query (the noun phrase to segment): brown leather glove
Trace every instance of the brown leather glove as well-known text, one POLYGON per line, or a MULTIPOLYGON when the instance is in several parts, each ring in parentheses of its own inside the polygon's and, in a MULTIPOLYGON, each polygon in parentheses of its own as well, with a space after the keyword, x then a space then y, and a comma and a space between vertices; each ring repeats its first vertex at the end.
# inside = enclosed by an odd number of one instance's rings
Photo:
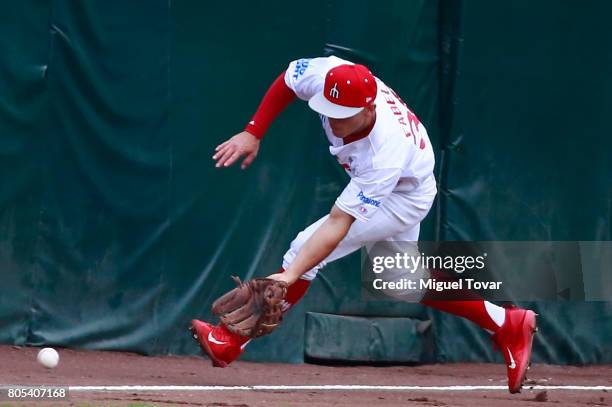
POLYGON ((271 333, 282 320, 282 311, 281 304, 285 297, 288 285, 284 282, 266 278, 260 278, 241 282, 238 277, 232 276, 238 286, 216 300, 212 306, 212 312, 219 317, 228 330, 239 335, 248 337, 255 338, 271 333))

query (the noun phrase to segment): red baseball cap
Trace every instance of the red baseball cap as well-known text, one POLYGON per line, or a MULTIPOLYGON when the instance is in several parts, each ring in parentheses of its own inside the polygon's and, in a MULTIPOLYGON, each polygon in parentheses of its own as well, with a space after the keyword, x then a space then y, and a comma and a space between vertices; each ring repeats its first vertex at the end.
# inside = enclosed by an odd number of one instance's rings
POLYGON ((316 94, 308 101, 310 108, 318 113, 331 118, 341 119, 350 117, 357 114, 376 99, 377 87, 375 78, 366 66, 358 64, 343 64, 329 70, 325 78, 325 82, 323 91, 316 94))

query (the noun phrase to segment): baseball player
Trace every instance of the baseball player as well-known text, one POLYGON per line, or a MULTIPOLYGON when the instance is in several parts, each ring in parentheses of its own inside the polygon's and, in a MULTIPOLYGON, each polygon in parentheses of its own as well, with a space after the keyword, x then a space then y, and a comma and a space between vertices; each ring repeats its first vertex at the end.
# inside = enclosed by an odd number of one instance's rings
MULTIPOLYGON (((256 158, 262 138, 277 115, 297 97, 308 102, 309 107, 318 113, 329 144, 329 150, 350 177, 350 181, 336 200, 329 213, 299 233, 284 255, 281 269, 269 278, 286 282, 289 286, 285 299, 285 311, 300 300, 317 274, 326 264, 358 250, 369 242, 384 241, 418 242, 420 224, 432 206, 437 191, 434 175, 434 153, 425 127, 394 91, 364 66, 332 56, 296 60, 273 82, 246 128, 217 147, 213 156, 217 167, 228 167, 243 157, 241 168, 246 169, 256 158)), ((507 365, 509 391, 513 393, 520 391, 530 360, 533 336, 536 328, 535 313, 529 309, 505 308, 477 298, 464 301, 421 300, 425 305, 469 319, 491 333, 494 342, 503 354, 507 365)), ((222 324, 216 326, 197 320, 192 320, 192 332, 215 367, 226 367, 240 356, 250 339, 231 332, 222 324)))

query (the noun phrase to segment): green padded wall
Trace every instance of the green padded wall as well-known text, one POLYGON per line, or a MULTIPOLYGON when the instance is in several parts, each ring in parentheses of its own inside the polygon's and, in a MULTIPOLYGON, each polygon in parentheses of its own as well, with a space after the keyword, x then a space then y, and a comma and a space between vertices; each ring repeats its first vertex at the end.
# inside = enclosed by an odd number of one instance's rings
MULTIPOLYGON (((441 240, 541 241, 608 241, 612 239, 612 143, 610 122, 605 118, 612 107, 612 81, 608 74, 612 69, 612 30, 606 18, 612 11, 612 3, 596 1, 581 5, 576 2, 541 1, 537 2, 516 1, 505 4, 476 0, 440 3, 446 6, 444 38, 440 42, 447 45, 442 56, 445 68, 454 73, 443 84, 448 96, 445 115, 442 119, 439 209, 438 235, 441 240)), ((552 363, 611 363, 612 306, 605 302, 542 302, 528 305, 539 311, 540 330, 535 343, 533 360, 552 363)), ((502 360, 499 354, 493 352, 486 334, 465 321, 436 312, 435 317, 436 340, 440 360, 456 361, 475 360, 502 360)))
MULTIPOLYGON (((211 157, 215 146, 243 128, 270 82, 294 59, 331 53, 366 64, 402 95, 427 126, 436 152, 440 199, 422 226, 422 239, 545 240, 611 240, 610 124, 605 115, 611 109, 611 30, 605 20, 612 6, 602 0, 583 5, 548 1, 501 4, 482 1, 315 1, 306 6, 279 1, 216 3, 187 0, 108 1, 28 0, 5 6, 0 16, 0 274, 0 342, 24 345, 49 344, 85 348, 129 350, 150 354, 198 354, 186 330, 191 317, 209 318, 211 301, 232 286, 231 273, 246 278, 273 273, 294 234, 327 212, 348 179, 329 153, 316 116, 300 101, 289 108, 270 129, 255 164, 248 170, 215 170, 211 157)), ((431 319, 436 360, 495 360, 486 336, 470 324, 414 304, 360 300, 358 254, 331 264, 275 334, 250 344, 246 359, 301 362, 312 343, 307 337, 306 310, 327 321, 330 315, 358 317, 358 329, 395 318, 412 327, 431 319)), ((534 304, 541 312, 542 331, 534 353, 536 360, 561 363, 610 362, 612 315, 609 303, 534 304)), ((406 344, 420 343, 418 334, 406 332, 406 344)), ((333 320, 350 331, 350 320, 333 320)), ((391 339, 400 337, 395 326, 388 330, 391 339)))

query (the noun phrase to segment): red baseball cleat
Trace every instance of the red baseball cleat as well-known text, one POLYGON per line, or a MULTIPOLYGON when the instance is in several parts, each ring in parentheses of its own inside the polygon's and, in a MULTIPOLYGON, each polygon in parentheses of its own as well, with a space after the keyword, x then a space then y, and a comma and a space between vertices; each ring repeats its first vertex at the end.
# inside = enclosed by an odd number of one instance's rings
POLYGON ((237 359, 243 351, 244 347, 248 341, 248 339, 233 334, 228 331, 221 325, 217 326, 195 319, 191 321, 190 330, 194 338, 199 344, 203 352, 207 354, 215 367, 219 367, 224 368, 237 359))
POLYGON ((519 393, 526 377, 526 373, 530 366, 530 362, 532 351, 533 337, 537 330, 536 323, 536 315, 533 311, 517 308, 507 308, 506 313, 505 322, 492 337, 492 339, 504 356, 507 368, 508 384, 509 393, 519 393))

